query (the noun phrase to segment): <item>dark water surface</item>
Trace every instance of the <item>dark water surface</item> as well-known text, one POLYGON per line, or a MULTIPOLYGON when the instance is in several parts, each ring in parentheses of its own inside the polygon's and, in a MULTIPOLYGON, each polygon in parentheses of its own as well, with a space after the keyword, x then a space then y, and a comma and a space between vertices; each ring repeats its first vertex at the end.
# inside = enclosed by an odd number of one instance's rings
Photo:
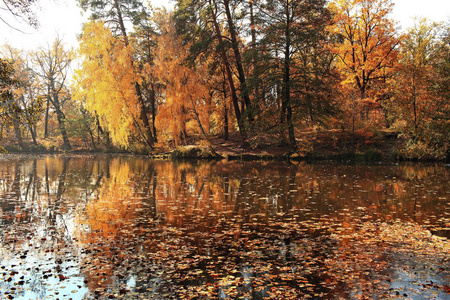
POLYGON ((6 155, 0 158, 0 299, 309 299, 450 299, 450 167, 442 165, 419 165, 415 164, 360 166, 325 163, 320 164, 261 162, 181 162, 153 161, 142 158, 101 156, 22 156, 6 155))

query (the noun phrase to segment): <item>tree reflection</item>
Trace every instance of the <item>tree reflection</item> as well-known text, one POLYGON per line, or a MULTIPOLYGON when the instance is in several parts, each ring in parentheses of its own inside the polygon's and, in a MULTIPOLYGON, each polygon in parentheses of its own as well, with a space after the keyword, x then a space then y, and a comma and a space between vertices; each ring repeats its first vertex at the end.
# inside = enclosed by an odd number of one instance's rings
MULTIPOLYGON (((400 261, 408 265, 413 263, 404 259, 406 254, 417 254, 414 245, 421 241, 421 256, 436 265, 448 258, 448 249, 438 247, 428 253, 426 245, 449 244, 446 240, 436 240, 426 229, 445 227, 448 222, 448 195, 442 178, 448 178, 448 168, 436 166, 360 166, 300 164, 285 164, 274 162, 180 162, 150 161, 138 158, 102 156, 49 157, 27 159, 19 158, 0 161, 1 168, 0 203, 1 211, 2 257, 21 263, 20 275, 11 275, 13 263, 2 261, 7 271, 1 275, 6 281, 10 276, 12 284, 0 285, 1 289, 11 292, 11 286, 19 286, 20 276, 24 276, 23 292, 28 288, 35 290, 41 298, 50 294, 43 283, 53 278, 55 287, 67 286, 84 292, 86 297, 114 297, 134 292, 150 297, 160 295, 191 298, 297 298, 312 295, 353 298, 388 293, 398 274, 393 271, 400 261), (403 238, 403 243, 396 243, 398 237, 408 235, 412 230, 416 240, 403 238)), ((445 284, 438 281, 449 274, 446 270, 433 275, 436 280, 435 292, 445 292, 445 284)))

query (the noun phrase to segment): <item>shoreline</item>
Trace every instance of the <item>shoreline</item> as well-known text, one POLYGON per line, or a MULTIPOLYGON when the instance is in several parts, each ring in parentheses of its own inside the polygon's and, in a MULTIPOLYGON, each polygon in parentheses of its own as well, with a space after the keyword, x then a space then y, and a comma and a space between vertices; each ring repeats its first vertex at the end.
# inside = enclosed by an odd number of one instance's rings
POLYGON ((446 157, 436 158, 429 155, 422 157, 405 157, 405 141, 392 132, 380 132, 376 135, 367 138, 351 136, 347 133, 332 131, 324 132, 304 132, 298 135, 296 151, 292 151, 289 146, 269 136, 253 141, 250 147, 243 148, 238 134, 232 135, 228 140, 218 136, 211 136, 206 139, 197 136, 193 136, 183 142, 184 145, 176 146, 163 145, 151 151, 144 149, 101 149, 93 150, 81 147, 67 151, 58 146, 53 146, 48 149, 41 144, 36 146, 27 143, 25 151, 20 149, 17 144, 3 145, 9 153, 23 155, 94 155, 98 154, 115 155, 131 155, 148 157, 152 159, 177 160, 217 160, 240 161, 306 161, 310 162, 329 161, 347 163, 376 163, 415 162, 450 163, 450 152, 446 157))
POLYGON ((286 155, 254 154, 245 153, 237 154, 230 154, 213 156, 189 155, 173 155, 177 150, 167 153, 159 153, 151 154, 121 151, 99 151, 74 150, 70 151, 43 151, 35 152, 27 151, 0 153, 0 157, 10 156, 44 156, 48 155, 63 156, 93 156, 100 155, 144 157, 154 160, 181 161, 219 161, 223 160, 227 161, 256 162, 303 162, 314 163, 319 162, 342 163, 369 164, 378 164, 409 163, 436 163, 449 164, 450 161, 445 159, 410 159, 402 157, 383 157, 380 152, 358 153, 342 153, 325 156, 315 154, 303 156, 284 154, 286 155))

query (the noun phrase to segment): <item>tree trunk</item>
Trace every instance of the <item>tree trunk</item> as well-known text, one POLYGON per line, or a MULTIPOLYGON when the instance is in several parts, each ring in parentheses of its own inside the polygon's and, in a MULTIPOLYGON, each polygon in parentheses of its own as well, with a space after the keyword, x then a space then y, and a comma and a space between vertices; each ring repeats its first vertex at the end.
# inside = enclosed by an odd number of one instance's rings
POLYGON ((241 92, 243 96, 244 102, 247 109, 247 115, 250 122, 254 122, 254 118, 250 100, 246 79, 245 73, 243 67, 242 60, 239 48, 239 44, 237 39, 237 35, 231 13, 229 5, 229 0, 223 0, 224 5, 227 18, 232 45, 233 50, 235 57, 239 80, 241 85, 241 92))
POLYGON ((64 147, 65 150, 70 150, 71 148, 70 141, 69 141, 65 125, 65 117, 61 110, 58 107, 57 109, 55 108, 56 111, 59 128, 61 134, 63 139, 64 147))
POLYGON ((48 94, 46 104, 45 120, 44 125, 44 138, 45 140, 48 136, 48 123, 49 115, 50 97, 50 89, 48 89, 48 94))
POLYGON ((282 110, 286 112, 286 121, 288 129, 290 147, 293 151, 296 147, 296 142, 293 123, 292 120, 292 108, 290 94, 290 50, 291 42, 290 33, 291 35, 290 29, 289 6, 289 2, 286 5, 286 18, 285 39, 286 37, 285 52, 283 73, 282 94, 282 110))
POLYGON ((139 100, 141 113, 140 118, 144 125, 144 130, 145 134, 146 142, 150 148, 151 149, 152 149, 154 144, 154 140, 152 134, 150 124, 147 113, 147 111, 144 100, 142 94, 140 85, 136 82, 135 85, 136 94, 137 94, 139 100))
POLYGON ((20 148, 23 150, 24 149, 24 145, 22 136, 20 128, 20 124, 18 119, 17 117, 13 117, 13 126, 15 135, 20 148))
MULTIPOLYGON (((242 119, 241 112, 239 106, 236 90, 233 80, 233 75, 231 69, 225 50, 221 48, 220 50, 220 54, 222 58, 226 73, 231 93, 232 101, 240 133, 243 140, 243 146, 248 146, 246 129, 242 119)), ((216 10, 211 12, 212 14, 213 22, 219 44, 223 44, 223 40, 218 22, 216 17, 217 5, 214 0, 213 0, 216 10)), ((210 1, 211 6, 211 0, 210 1)))
POLYGON ((95 143, 95 139, 92 131, 89 127, 88 130, 90 137, 92 146, 95 151, 97 150, 97 148, 95 143))
MULTIPOLYGON (((250 12, 250 19, 251 39, 251 43, 252 55, 251 53, 252 58, 251 58, 253 70, 252 71, 252 76, 255 78, 259 78, 260 74, 257 71, 258 68, 257 63, 257 57, 256 52, 257 54, 256 45, 256 28, 254 10, 253 0, 249 0, 250 12)), ((254 88, 253 96, 253 104, 255 101, 259 101, 260 97, 260 93, 259 84, 256 84, 254 88)))
POLYGON ((59 128, 62 138, 63 138, 64 150, 70 150, 71 146, 68 137, 65 125, 65 116, 61 109, 58 94, 55 90, 53 81, 51 81, 50 86, 50 90, 52 91, 53 97, 54 98, 50 99, 54 107, 57 117, 59 128))
POLYGON ((33 143, 36 147, 37 145, 36 134, 34 129, 32 125, 28 122, 27 123, 29 130, 30 133, 32 137, 33 143))
POLYGON ((156 119, 156 93, 155 86, 152 82, 151 100, 151 107, 152 121, 152 125, 154 141, 156 143, 158 139, 157 138, 156 125, 155 127, 156 119))
POLYGON ((195 107, 195 104, 192 98, 192 96, 190 96, 190 100, 193 110, 195 117, 201 132, 204 137, 206 137, 206 134, 200 120, 199 115, 195 107))
POLYGON ((414 138, 417 138, 418 130, 417 105, 416 101, 417 101, 416 91, 415 76, 415 71, 413 71, 413 75, 412 90, 413 109, 414 119, 414 138))
POLYGON ((36 137, 36 128, 34 126, 30 125, 29 126, 30 132, 32 136, 33 142, 33 143, 36 147, 38 145, 36 137))
MULTIPOLYGON (((28 113, 27 109, 24 109, 25 114, 27 122, 27 126, 32 137, 33 143, 35 145, 37 145, 37 143, 35 131, 33 128, 32 124, 30 120, 30 117, 28 113)), ((24 99, 24 96, 21 96, 20 98, 22 103, 25 108, 26 106, 24 99)))
MULTIPOLYGON (((134 84, 136 95, 138 98, 140 106, 140 118, 143 123, 145 130, 144 129, 145 135, 146 143, 152 150, 154 141, 152 134, 150 125, 147 114, 147 110, 145 104, 145 102, 142 95, 140 83, 136 82, 134 84)), ((114 6, 117 12, 119 26, 123 36, 124 40, 125 46, 129 47, 129 43, 127 34, 122 15, 122 12, 119 5, 119 0, 114 0, 114 6)))
POLYGON ((253 4, 253 0, 249 0, 250 14, 250 24, 252 43, 252 50, 255 50, 256 46, 256 32, 254 16, 253 4))
POLYGON ((225 78, 225 74, 224 72, 223 89, 223 96, 224 114, 224 139, 227 140, 229 139, 229 129, 228 110, 227 100, 226 83, 225 78))

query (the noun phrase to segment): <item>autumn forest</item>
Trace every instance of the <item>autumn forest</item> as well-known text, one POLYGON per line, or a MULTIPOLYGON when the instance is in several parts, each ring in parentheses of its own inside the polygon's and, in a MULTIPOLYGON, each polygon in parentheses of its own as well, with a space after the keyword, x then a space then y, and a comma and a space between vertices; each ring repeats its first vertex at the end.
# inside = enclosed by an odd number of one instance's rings
MULTIPOLYGON (((450 32, 450 19, 443 23, 417 17, 410 28, 402 28, 393 15, 394 0, 176 0, 172 10, 151 7, 149 0, 76 0, 86 19, 73 46, 62 35, 29 51, 7 44, 0 45, 0 299, 189 299, 193 300, 374 299, 450 299, 450 32)), ((6 13, 37 29, 39 21, 32 6, 45 0, 0 0, 0 25, 6 13)))
MULTIPOLYGON (((5 44, 1 46, 0 93, 1 143, 7 151, 128 151, 140 153, 166 152, 189 143, 214 146, 210 138, 235 139, 243 149, 277 146, 284 147, 288 152, 308 155, 317 151, 312 138, 332 139, 336 148, 349 152, 376 151, 386 138, 394 139, 395 155, 409 159, 445 159, 450 154, 450 23, 438 23, 425 19, 415 19, 413 27, 401 29, 392 15, 393 2, 389 0, 308 0, 302 1, 266 0, 178 0, 173 10, 155 9, 143 0, 78 0, 78 4, 90 18, 79 35, 79 47, 71 50, 60 37, 44 46, 32 51, 24 51, 5 44)), ((31 12, 23 7, 14 13, 26 15, 31 12)))

